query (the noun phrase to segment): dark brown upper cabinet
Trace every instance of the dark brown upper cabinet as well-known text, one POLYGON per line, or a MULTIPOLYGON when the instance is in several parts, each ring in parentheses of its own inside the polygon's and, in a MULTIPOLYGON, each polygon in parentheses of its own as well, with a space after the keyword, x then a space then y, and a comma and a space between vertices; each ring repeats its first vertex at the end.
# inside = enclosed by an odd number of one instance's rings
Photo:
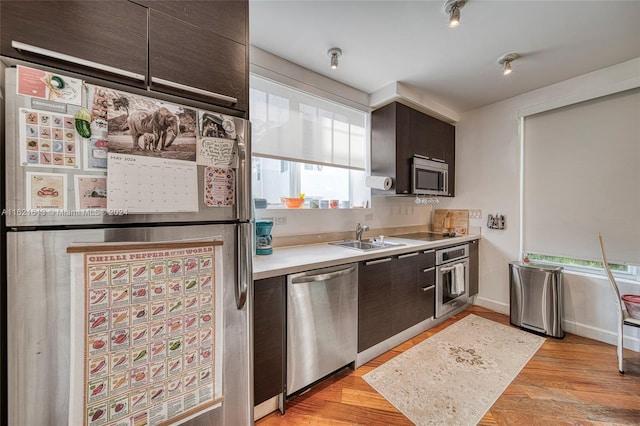
POLYGON ((248 108, 248 1, 127 1, 123 0, 95 1, 4 1, 0 2, 1 29, 1 55, 71 71, 103 79, 158 91, 224 107, 246 117, 248 108))
POLYGON ((405 194, 411 194, 411 170, 413 155, 419 155, 438 161, 442 161, 448 164, 448 180, 449 196, 455 196, 455 126, 427 115, 398 102, 394 102, 372 112, 371 132, 371 163, 372 175, 393 177, 394 183, 390 191, 373 190, 374 195, 405 194))
POLYGON ((4 1, 0 1, 0 53, 4 56, 53 67, 139 87, 145 87, 147 71, 147 9, 139 5, 123 0, 95 1, 4 1))
MULTIPOLYGON (((151 9, 149 23, 149 69, 151 89, 220 105, 242 111, 247 111, 248 95, 248 69, 247 46, 208 30, 151 9)), ((216 2, 200 2, 210 6, 210 16, 212 21, 219 19, 215 13, 216 2)))

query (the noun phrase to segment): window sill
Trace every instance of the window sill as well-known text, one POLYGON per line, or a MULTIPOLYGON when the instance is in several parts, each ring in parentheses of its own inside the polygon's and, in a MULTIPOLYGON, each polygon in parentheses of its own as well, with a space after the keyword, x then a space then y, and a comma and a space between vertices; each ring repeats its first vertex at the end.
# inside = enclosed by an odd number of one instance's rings
MULTIPOLYGON (((563 271, 565 274, 586 277, 586 278, 599 279, 609 282, 608 277, 604 275, 597 274, 574 270, 568 269, 565 266, 563 271)), ((632 278, 622 278, 618 276, 614 276, 617 283, 623 283, 635 285, 640 285, 640 281, 632 278)), ((564 266, 562 265, 556 265, 559 266, 564 266)))

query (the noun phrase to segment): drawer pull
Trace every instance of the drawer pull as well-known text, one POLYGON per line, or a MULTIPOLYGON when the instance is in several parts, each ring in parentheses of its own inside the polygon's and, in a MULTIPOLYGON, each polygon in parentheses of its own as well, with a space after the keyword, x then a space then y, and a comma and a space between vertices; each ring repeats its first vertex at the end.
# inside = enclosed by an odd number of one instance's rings
POLYGON ((381 259, 370 261, 365 262, 365 265, 371 265, 383 263, 388 262, 392 260, 392 258, 385 258, 381 259))
POLYGON ((436 269, 434 268, 436 267, 430 267, 432 268, 423 269, 422 273, 423 272, 424 273, 429 272, 436 269))
POLYGON ((23 51, 71 63, 78 65, 103 71, 144 82, 146 76, 136 73, 113 67, 58 52, 46 49, 16 41, 12 41, 12 47, 19 51, 23 51))
POLYGON ((435 288, 435 285, 431 285, 431 286, 422 287, 421 290, 422 292, 426 292, 430 290, 435 288))
POLYGON ((416 256, 420 253, 417 252, 412 253, 400 255, 399 254, 398 259, 408 258, 411 257, 416 256))
POLYGON ((435 249, 430 249, 432 250, 426 250, 422 252, 425 254, 435 253, 435 249))
POLYGON ((182 84, 167 80, 155 77, 152 77, 150 82, 159 84, 181 90, 214 98, 224 101, 230 102, 236 105, 237 101, 237 98, 232 97, 221 94, 182 84))

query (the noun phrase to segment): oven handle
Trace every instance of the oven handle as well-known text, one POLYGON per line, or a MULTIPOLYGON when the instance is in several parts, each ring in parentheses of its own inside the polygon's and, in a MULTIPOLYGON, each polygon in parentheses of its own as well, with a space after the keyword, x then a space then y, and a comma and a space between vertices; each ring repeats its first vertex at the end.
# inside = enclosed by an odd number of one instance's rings
POLYGON ((455 265, 448 267, 444 267, 440 268, 441 273, 442 272, 446 272, 451 271, 455 269, 455 265))

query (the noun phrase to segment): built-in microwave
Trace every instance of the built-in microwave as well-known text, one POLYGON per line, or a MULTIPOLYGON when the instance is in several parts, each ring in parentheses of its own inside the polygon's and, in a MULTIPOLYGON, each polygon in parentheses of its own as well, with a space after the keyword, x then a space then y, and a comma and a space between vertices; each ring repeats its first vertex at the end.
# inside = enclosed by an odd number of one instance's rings
POLYGON ((423 195, 448 195, 448 165, 445 163, 431 160, 418 156, 414 156, 412 167, 412 193, 423 195))

